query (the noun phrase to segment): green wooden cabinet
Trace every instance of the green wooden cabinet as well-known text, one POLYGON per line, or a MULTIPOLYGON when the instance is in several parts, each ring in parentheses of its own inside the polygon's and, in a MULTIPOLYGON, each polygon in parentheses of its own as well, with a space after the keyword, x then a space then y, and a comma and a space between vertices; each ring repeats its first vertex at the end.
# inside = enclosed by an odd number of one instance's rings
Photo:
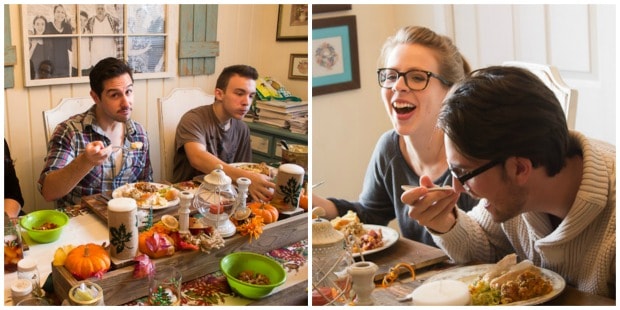
POLYGON ((290 144, 298 144, 307 145, 307 135, 293 133, 289 130, 264 124, 250 122, 246 122, 250 129, 251 141, 253 153, 253 162, 259 163, 264 161, 268 164, 278 163, 281 162, 281 156, 282 150, 280 144, 280 140, 284 140, 290 144))

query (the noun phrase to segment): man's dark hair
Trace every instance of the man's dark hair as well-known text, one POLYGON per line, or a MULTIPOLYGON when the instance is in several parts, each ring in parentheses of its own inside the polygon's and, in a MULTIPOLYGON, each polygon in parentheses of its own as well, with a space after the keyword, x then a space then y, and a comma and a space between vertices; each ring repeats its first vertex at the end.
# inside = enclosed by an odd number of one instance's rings
POLYGON ((530 159, 534 167, 544 166, 549 176, 557 174, 565 164, 566 158, 580 153, 577 143, 570 137, 564 112, 556 96, 536 75, 522 68, 503 66, 493 66, 474 71, 470 76, 454 85, 445 100, 438 118, 438 125, 454 144, 458 152, 470 159, 504 160, 513 156, 523 157, 530 159))
POLYGON ((103 91, 103 85, 105 81, 122 75, 128 73, 133 83, 133 78, 132 71, 128 64, 121 60, 113 57, 110 57, 100 60, 91 71, 89 75, 91 91, 92 89, 97 95, 100 98, 103 91))
POLYGON ((219 76, 216 82, 216 88, 220 89, 225 91, 227 87, 229 81, 232 76, 237 75, 255 80, 259 79, 258 78, 258 74, 257 70, 253 67, 248 65, 235 65, 224 68, 219 76))

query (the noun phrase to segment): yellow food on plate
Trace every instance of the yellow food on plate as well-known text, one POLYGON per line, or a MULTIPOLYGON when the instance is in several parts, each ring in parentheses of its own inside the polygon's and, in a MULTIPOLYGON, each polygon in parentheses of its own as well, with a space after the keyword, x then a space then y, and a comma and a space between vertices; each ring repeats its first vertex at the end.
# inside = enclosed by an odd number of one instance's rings
POLYGON ((339 216, 331 220, 331 223, 334 228, 335 229, 340 231, 341 229, 350 224, 359 224, 360 222, 359 218, 355 212, 350 210, 342 217, 339 216))
POLYGON ((533 265, 532 261, 526 260, 516 264, 516 255, 510 254, 499 262, 484 275, 480 275, 476 281, 469 285, 469 289, 472 299, 472 305, 493 305, 508 304, 525 300, 549 294, 553 289, 551 282, 542 275, 541 269, 533 265))
POLYGON ((265 175, 270 176, 271 176, 271 168, 264 162, 259 163, 261 164, 253 163, 246 163, 238 164, 235 166, 243 170, 265 175))

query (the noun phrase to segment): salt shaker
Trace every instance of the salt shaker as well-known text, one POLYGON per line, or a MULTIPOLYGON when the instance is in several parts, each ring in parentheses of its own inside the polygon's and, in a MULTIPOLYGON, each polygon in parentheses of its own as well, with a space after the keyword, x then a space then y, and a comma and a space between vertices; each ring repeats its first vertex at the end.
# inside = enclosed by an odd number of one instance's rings
POLYGON ((39 272, 37 267, 37 263, 34 259, 30 257, 26 257, 18 262, 18 279, 25 279, 31 281, 32 285, 32 295, 36 297, 41 297, 42 295, 40 284, 40 277, 39 272))
POLYGON ((189 222, 190 208, 194 195, 190 192, 186 191, 182 191, 179 195, 180 200, 179 215, 179 232, 182 234, 189 233, 189 222))
POLYGON ((21 301, 28 298, 32 297, 32 282, 27 279, 18 279, 12 283, 11 288, 11 293, 12 301, 13 305, 17 305, 21 301))

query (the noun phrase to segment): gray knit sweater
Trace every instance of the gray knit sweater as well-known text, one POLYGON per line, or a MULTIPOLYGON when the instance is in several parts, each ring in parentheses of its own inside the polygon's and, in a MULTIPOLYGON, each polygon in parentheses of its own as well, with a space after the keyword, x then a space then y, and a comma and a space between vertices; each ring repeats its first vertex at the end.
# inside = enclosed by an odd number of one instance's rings
POLYGON ((436 243, 457 263, 466 263, 472 261, 495 262, 509 253, 516 253, 520 259, 528 259, 538 266, 555 271, 565 279, 567 284, 585 292, 615 298, 616 258, 616 193, 615 146, 596 140, 588 139, 578 132, 570 132, 579 139, 583 155, 583 177, 575 200, 569 212, 557 228, 553 229, 547 214, 530 212, 523 214, 501 224, 494 223, 489 213, 481 206, 477 206, 467 213, 459 209, 455 228, 444 234, 432 234, 436 243))

